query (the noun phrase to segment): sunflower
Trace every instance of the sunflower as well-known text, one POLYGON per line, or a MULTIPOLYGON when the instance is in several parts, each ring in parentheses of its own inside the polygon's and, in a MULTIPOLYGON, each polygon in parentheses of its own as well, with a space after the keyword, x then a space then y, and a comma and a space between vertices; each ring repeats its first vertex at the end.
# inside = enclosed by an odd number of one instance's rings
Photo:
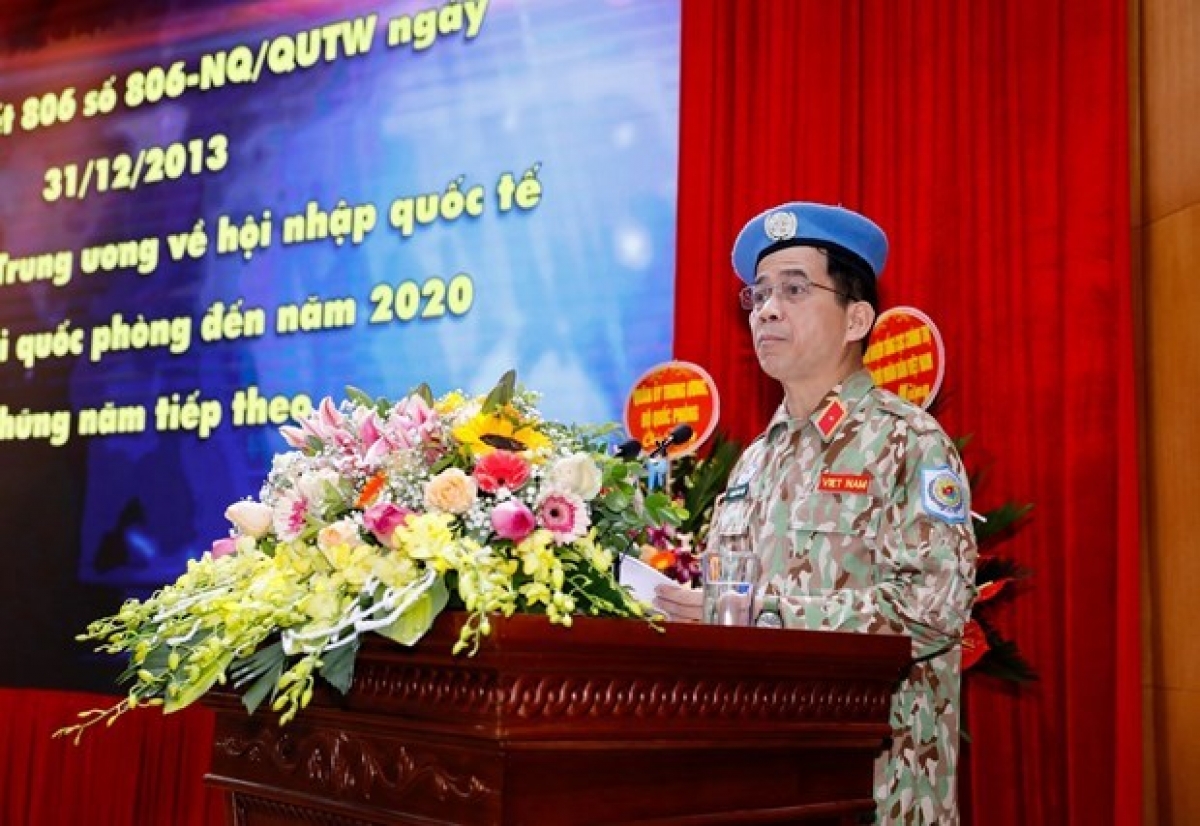
POLYGON ((553 446, 551 441, 532 424, 521 421, 519 415, 510 406, 490 413, 480 413, 453 430, 453 435, 472 455, 481 456, 498 449, 514 452, 536 451, 553 446))

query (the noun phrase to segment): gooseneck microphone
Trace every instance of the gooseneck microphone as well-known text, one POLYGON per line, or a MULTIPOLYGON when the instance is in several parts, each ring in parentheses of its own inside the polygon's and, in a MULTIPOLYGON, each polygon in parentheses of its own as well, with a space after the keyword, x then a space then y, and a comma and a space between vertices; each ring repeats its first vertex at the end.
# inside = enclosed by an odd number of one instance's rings
POLYGON ((655 459, 664 457, 669 447, 676 444, 682 444, 691 438, 694 432, 692 426, 685 424, 681 424, 676 427, 663 439, 656 443, 655 447, 651 450, 647 457, 649 459, 655 459))

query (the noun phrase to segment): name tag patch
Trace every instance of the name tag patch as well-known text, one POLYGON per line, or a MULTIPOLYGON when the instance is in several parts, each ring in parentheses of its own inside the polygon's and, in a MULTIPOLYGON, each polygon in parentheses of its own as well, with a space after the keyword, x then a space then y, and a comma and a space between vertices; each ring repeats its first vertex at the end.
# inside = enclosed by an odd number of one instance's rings
POLYGON ((817 491, 845 493, 867 493, 872 479, 871 474, 865 472, 860 474, 837 473, 823 472, 818 479, 817 491))

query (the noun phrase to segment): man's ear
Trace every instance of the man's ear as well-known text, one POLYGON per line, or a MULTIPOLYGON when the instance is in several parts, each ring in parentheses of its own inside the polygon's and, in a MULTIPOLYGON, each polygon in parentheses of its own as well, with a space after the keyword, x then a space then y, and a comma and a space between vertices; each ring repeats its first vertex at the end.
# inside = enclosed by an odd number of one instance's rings
POLYGON ((868 334, 875 320, 876 315, 875 311, 869 303, 865 301, 852 302, 848 307, 846 341, 851 342, 863 340, 868 334))

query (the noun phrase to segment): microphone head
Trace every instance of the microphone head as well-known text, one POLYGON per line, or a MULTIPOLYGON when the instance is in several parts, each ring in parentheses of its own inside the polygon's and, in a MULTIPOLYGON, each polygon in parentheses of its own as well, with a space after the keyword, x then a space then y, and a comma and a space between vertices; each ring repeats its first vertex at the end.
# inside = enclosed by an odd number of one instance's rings
POLYGON ((616 446, 613 453, 614 457, 627 461, 635 460, 641 452, 642 446, 639 440, 635 439, 630 439, 616 446))
POLYGON ((694 432, 693 428, 687 424, 681 424, 672 430, 670 435, 672 444, 681 444, 689 440, 692 436, 694 432))
POLYGON ((648 455, 648 459, 657 459, 665 456, 669 447, 673 445, 682 444, 692 437, 694 432, 692 426, 685 424, 680 424, 673 429, 667 436, 657 443, 653 450, 648 455))

